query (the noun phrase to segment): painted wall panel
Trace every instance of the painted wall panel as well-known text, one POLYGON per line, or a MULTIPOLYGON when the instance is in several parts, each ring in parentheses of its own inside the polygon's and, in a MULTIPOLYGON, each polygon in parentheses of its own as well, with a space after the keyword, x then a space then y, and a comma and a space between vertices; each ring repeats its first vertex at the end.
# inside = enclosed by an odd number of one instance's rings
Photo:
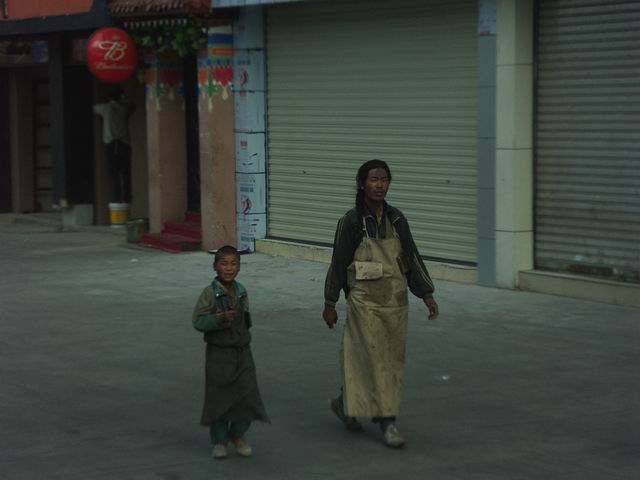
MULTIPOLYGON (((7 0, 6 12, 9 14, 7 20, 13 20, 53 16, 76 14, 89 12, 93 6, 94 0, 68 0, 62 1, 40 0, 7 0)), ((0 16, 0 21, 2 20, 2 16, 0 16)))

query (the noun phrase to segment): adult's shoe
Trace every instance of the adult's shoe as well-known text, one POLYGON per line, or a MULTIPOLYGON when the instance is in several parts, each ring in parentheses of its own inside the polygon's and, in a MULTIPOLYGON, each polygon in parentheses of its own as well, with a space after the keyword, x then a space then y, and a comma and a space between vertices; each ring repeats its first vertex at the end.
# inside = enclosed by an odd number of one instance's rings
POLYGON ((405 445, 405 440, 402 436, 397 428, 394 424, 390 424, 385 430, 383 434, 384 440, 385 445, 392 448, 399 448, 405 445))
POLYGON ((360 432, 363 430, 362 426, 355 417, 347 416, 345 415, 343 407, 343 403, 341 398, 337 398, 330 400, 330 407, 333 412, 344 424, 347 430, 354 432, 360 432))

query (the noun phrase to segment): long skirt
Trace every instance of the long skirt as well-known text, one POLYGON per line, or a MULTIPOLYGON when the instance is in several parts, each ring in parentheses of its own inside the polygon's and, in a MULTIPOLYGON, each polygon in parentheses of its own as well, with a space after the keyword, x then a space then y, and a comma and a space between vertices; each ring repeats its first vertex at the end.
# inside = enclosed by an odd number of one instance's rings
POLYGON ((205 373, 206 377, 204 405, 201 420, 202 425, 209 426, 217 420, 236 421, 252 421, 256 420, 270 422, 263 404, 258 387, 255 366, 249 345, 242 347, 220 347, 207 343, 205 373))

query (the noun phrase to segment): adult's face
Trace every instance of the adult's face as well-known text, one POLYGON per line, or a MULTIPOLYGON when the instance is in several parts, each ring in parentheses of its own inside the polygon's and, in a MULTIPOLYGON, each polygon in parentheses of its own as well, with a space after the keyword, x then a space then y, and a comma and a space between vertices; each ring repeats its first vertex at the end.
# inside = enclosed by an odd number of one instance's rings
POLYGON ((387 173, 385 169, 381 168, 370 169, 364 183, 363 188, 365 196, 365 199, 372 203, 378 203, 383 201, 388 191, 390 183, 389 175, 387 173))

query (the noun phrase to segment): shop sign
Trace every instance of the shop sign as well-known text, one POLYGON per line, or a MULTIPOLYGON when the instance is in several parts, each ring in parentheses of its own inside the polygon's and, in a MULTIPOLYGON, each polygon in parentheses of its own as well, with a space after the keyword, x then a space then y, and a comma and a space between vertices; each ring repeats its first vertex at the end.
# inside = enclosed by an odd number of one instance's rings
POLYGON ((48 63, 48 44, 46 41, 39 40, 35 41, 0 41, 0 65, 24 65, 48 63))
POLYGON ((255 251, 255 239, 262 239, 266 237, 266 213, 258 214, 250 214, 246 215, 241 213, 237 215, 236 224, 237 225, 236 232, 238 245, 238 249, 242 251, 255 251))
POLYGON ((264 54, 260 51, 237 51, 234 55, 234 92, 245 91, 263 91, 265 88, 264 63, 264 54))
POLYGON ((89 39, 87 46, 87 63, 90 70, 98 79, 110 83, 119 83, 124 81, 131 77, 136 70, 138 61, 135 43, 131 37, 124 31, 118 28, 112 27, 108 27, 97 30, 89 39))
POLYGON ((264 113, 265 97, 265 93, 259 91, 253 92, 241 91, 234 95, 235 111, 235 126, 236 132, 253 133, 265 132, 265 117, 264 113))
POLYGON ((236 173, 261 173, 264 175, 266 169, 265 154, 265 133, 250 133, 236 132, 235 136, 236 142, 236 173))
POLYGON ((237 212, 246 215, 257 213, 266 213, 266 178, 264 173, 242 173, 236 172, 236 204, 237 212))
POLYGON ((480 0, 479 5, 478 28, 478 34, 481 36, 496 35, 496 21, 497 13, 496 0, 480 0))

